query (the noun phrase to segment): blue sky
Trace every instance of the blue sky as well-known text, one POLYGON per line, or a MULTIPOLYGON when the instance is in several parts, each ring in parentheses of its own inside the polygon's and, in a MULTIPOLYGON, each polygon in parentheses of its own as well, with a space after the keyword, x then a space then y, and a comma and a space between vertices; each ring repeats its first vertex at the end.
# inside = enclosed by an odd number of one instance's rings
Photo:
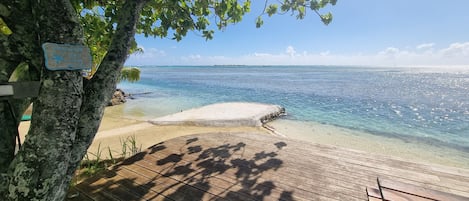
POLYGON ((430 0, 339 0, 336 6, 326 8, 322 12, 332 11, 334 19, 328 26, 323 25, 319 18, 312 12, 307 13, 306 19, 299 20, 289 14, 270 17, 264 16, 264 24, 260 29, 255 28, 255 19, 262 11, 264 0, 252 0, 252 8, 250 13, 244 17, 242 22, 232 25, 221 31, 216 31, 214 39, 207 41, 195 32, 190 33, 182 41, 177 42, 168 38, 146 38, 137 34, 136 39, 139 45, 144 49, 144 53, 131 55, 125 65, 229 65, 233 64, 242 65, 348 65, 371 66, 464 66, 469 68, 469 1, 465 0, 440 1, 430 0))

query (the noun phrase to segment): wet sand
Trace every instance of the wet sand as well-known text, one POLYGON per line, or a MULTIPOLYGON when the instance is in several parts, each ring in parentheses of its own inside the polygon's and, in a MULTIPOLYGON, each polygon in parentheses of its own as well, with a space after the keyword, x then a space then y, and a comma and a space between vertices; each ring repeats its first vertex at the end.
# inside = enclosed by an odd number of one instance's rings
POLYGON ((406 141, 402 139, 375 135, 367 133, 334 126, 311 122, 304 122, 280 119, 269 123, 268 125, 274 128, 280 134, 282 134, 289 138, 297 139, 310 142, 330 145, 364 151, 381 155, 385 155, 394 157, 398 157, 408 161, 423 163, 430 163, 469 169, 469 153, 458 150, 440 146, 433 146, 423 143, 406 141))

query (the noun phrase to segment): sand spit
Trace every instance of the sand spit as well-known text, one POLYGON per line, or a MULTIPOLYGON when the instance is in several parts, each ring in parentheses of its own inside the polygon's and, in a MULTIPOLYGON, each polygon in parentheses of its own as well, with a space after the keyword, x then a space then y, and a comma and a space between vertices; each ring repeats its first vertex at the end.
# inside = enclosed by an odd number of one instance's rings
POLYGON ((228 103, 221 103, 209 105, 198 108, 188 110, 151 120, 149 122, 156 125, 177 125, 200 126, 227 127, 248 126, 257 127, 261 126, 265 123, 275 119, 284 114, 285 109, 277 105, 273 105, 257 103, 235 102, 230 102, 228 103))

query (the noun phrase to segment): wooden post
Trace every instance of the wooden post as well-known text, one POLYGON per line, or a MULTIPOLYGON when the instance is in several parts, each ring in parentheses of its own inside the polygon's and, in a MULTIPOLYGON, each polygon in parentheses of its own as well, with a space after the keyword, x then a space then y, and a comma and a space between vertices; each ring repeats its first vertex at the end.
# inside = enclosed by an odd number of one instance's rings
POLYGON ((2 98, 6 98, 21 99, 31 97, 37 97, 39 92, 40 86, 40 82, 38 81, 32 81, 28 82, 11 82, 7 84, 0 85, 0 97, 2 98))
POLYGON ((14 94, 13 90, 13 86, 11 85, 0 85, 0 97, 7 96, 12 96, 14 94))

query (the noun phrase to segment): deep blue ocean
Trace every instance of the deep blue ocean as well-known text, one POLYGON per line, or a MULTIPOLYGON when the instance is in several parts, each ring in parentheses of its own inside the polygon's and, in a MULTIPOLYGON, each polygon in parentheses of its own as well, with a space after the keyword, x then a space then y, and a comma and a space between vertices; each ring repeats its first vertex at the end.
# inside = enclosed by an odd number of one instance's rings
POLYGON ((469 69, 396 68, 335 67, 327 66, 165 66, 161 67, 146 66, 141 68, 141 80, 136 83, 119 83, 119 87, 132 94, 151 92, 147 94, 135 95, 131 108, 139 108, 147 116, 160 116, 165 114, 213 103, 235 101, 259 102, 280 105, 286 108, 288 114, 285 118, 298 121, 310 121, 391 137, 427 143, 438 146, 446 146, 469 152, 469 69))

